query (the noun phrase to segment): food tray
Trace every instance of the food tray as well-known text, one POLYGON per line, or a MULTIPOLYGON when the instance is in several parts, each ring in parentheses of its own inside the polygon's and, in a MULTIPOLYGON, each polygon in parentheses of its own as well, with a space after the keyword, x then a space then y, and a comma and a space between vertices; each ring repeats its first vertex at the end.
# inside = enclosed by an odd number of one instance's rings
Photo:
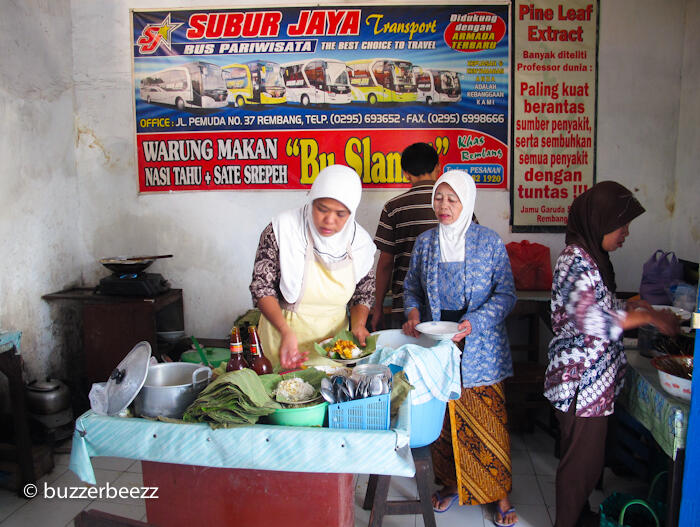
POLYGON ((332 404, 328 406, 329 428, 338 428, 372 430, 388 430, 390 422, 390 398, 391 394, 387 393, 382 395, 349 401, 342 403, 332 404))

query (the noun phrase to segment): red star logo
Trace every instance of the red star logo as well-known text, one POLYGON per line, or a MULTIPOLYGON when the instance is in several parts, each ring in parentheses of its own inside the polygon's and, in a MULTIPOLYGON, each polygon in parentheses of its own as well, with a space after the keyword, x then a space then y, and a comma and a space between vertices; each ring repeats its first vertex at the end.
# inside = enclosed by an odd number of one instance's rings
POLYGON ((166 18, 159 24, 149 24, 143 29, 142 33, 137 42, 140 54, 151 54, 155 52, 162 43, 168 50, 172 50, 171 45, 171 35, 174 30, 183 25, 182 23, 171 23, 171 16, 169 13, 166 18))

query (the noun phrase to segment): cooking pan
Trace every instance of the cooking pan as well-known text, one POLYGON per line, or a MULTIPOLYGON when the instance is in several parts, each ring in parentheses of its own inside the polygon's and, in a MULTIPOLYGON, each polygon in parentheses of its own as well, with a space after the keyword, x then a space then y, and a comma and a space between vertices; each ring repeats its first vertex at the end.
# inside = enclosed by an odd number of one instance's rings
POLYGON ((117 273, 138 273, 144 270, 152 264, 154 260, 164 258, 170 258, 174 255, 170 254, 168 255, 146 256, 140 256, 128 257, 120 256, 114 257, 102 258, 98 261, 108 269, 117 273))

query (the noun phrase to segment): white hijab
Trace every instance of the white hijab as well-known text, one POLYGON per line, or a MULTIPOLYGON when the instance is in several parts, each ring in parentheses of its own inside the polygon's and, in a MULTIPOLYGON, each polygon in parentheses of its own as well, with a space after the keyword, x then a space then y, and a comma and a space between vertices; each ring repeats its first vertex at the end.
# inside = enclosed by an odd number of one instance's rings
POLYGON ((454 262, 465 261, 465 239, 467 230, 471 223, 475 204, 476 192, 475 182, 468 172, 460 170, 451 170, 443 174, 436 182, 433 188, 432 199, 434 205, 435 192, 440 184, 445 183, 450 186, 460 199, 463 208, 460 215, 454 223, 447 225, 439 224, 438 228, 439 232, 440 262, 454 262))
POLYGON ((359 176, 355 171, 345 165, 332 165, 319 172, 309 192, 307 202, 303 207, 283 212, 272 220, 273 230, 279 247, 280 275, 280 290, 285 300, 290 304, 294 304, 299 298, 303 284, 306 252, 310 236, 315 254, 328 269, 348 259, 352 262, 356 283, 366 276, 373 266, 376 248, 369 234, 355 220, 355 214, 361 198, 362 188, 359 176), (317 230, 313 222, 312 211, 313 201, 322 198, 333 198, 349 209, 350 215, 341 231, 331 236, 322 236, 317 230))

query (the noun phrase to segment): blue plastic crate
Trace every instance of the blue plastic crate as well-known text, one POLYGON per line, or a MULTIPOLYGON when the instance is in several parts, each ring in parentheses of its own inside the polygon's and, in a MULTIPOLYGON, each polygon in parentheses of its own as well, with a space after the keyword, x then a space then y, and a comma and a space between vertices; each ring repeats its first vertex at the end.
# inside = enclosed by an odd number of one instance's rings
POLYGON ((354 400, 342 403, 332 404, 328 406, 328 410, 329 428, 338 428, 372 430, 388 430, 390 423, 390 394, 384 394, 382 395, 354 400))

